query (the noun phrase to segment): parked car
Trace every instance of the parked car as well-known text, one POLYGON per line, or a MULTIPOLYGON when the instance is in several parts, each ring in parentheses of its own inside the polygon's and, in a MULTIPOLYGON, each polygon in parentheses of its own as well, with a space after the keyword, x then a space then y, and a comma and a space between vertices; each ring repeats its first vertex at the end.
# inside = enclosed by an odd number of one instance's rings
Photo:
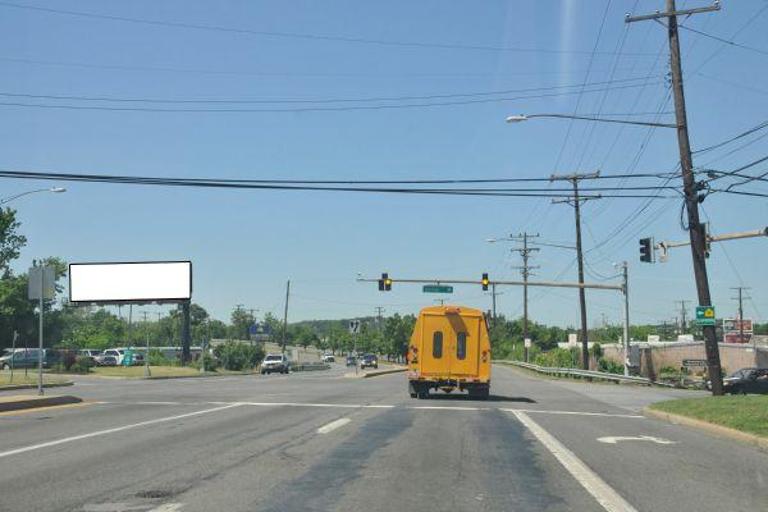
MULTIPOLYGON (((39 353, 39 349, 35 348, 31 349, 17 349, 6 355, 0 357, 0 367, 4 370, 10 370, 12 366, 14 369, 23 368, 34 368, 38 366, 39 353)), ((50 366, 49 356, 43 348, 44 352, 43 366, 46 367, 50 366)))
POLYGON ((107 355, 103 353, 99 353, 98 355, 94 356, 94 360, 97 366, 117 366, 117 361, 118 361, 116 357, 112 355, 107 355))
POLYGON ((281 354, 267 354, 261 364, 260 372, 262 375, 276 372, 286 374, 290 372, 290 363, 287 357, 281 354))
POLYGON ((768 394, 768 368, 743 368, 733 373, 724 379, 724 392, 734 394, 738 394, 759 393, 768 394))
POLYGON ((350 355, 346 357, 346 366, 356 366, 357 362, 357 360, 356 356, 350 355))
POLYGON ((97 358, 101 355, 101 351, 94 349, 82 349, 78 352, 78 356, 88 358, 95 364, 98 365, 97 358))
POLYGON ((332 363, 335 362, 335 357, 331 354, 324 354, 322 357, 322 362, 328 363, 332 363))
POLYGON ((361 369, 370 367, 371 368, 378 369, 378 359, 376 355, 368 353, 362 356, 360 364, 361 369))
MULTIPOLYGON (((124 348, 115 348, 113 349, 108 349, 103 352, 103 356, 109 356, 113 357, 116 361, 116 365, 123 365, 125 359, 126 353, 128 349, 124 348)), ((132 364, 135 366, 144 364, 144 354, 140 352, 133 351, 133 360, 132 364)))

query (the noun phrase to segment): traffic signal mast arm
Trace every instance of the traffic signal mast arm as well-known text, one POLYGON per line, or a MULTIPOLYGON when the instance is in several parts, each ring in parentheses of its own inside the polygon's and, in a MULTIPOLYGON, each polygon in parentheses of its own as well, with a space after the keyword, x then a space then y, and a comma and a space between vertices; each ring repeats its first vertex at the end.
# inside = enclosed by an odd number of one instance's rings
MULTIPOLYGON (((717 235, 707 235, 706 238, 707 243, 728 241, 738 239, 759 237, 768 236, 768 227, 766 227, 761 229, 717 235)), ((666 262, 668 249, 679 247, 689 246, 691 241, 663 241, 654 245, 654 250, 657 250, 661 252, 660 259, 661 262, 666 262)))
MULTIPOLYGON (((546 281, 528 281, 527 286, 575 288, 614 290, 623 291, 623 286, 619 284, 587 283, 546 281)), ((484 280, 452 279, 397 279, 387 276, 388 283, 405 283, 428 284, 456 284, 483 285, 484 280)), ((523 280, 497 281, 488 279, 487 283, 493 285, 522 286, 526 284, 523 280)), ((366 278, 358 277, 357 282, 380 282, 382 279, 366 278)))

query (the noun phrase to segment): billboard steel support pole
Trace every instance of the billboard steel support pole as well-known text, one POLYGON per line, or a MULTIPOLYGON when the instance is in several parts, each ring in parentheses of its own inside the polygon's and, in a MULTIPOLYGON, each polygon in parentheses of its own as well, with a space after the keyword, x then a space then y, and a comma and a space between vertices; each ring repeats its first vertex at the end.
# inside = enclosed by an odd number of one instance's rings
POLYGON ((39 315, 39 340, 38 363, 38 395, 44 395, 43 384, 43 328, 44 323, 43 319, 44 315, 44 299, 43 301, 45 286, 45 268, 40 266, 39 315))

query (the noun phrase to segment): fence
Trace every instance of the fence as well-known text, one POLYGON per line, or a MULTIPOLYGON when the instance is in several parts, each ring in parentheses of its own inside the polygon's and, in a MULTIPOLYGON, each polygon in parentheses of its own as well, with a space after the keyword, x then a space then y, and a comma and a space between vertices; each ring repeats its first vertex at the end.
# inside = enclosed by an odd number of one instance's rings
POLYGON ((496 363, 506 364, 520 367, 540 373, 557 376, 571 376, 617 382, 630 382, 650 385, 652 383, 647 377, 627 376, 597 371, 585 370, 573 368, 544 367, 528 363, 516 361, 493 361, 496 363))

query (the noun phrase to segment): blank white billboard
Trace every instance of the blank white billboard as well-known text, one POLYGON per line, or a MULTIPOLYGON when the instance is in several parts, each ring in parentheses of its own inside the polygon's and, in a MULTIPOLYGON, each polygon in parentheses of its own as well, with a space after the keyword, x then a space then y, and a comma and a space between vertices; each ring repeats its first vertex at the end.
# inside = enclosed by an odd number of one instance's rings
POLYGON ((192 290, 192 267, 189 261, 170 261, 166 262, 95 263, 74 263, 69 265, 69 297, 71 302, 145 302, 190 300, 192 290))

